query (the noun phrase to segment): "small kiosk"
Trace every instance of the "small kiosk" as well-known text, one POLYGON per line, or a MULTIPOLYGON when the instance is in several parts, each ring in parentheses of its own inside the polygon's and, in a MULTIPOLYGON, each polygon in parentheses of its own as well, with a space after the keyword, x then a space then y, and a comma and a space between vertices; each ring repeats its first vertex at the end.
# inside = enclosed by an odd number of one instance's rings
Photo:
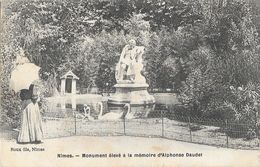
POLYGON ((70 94, 76 94, 76 83, 78 79, 79 81, 79 77, 77 77, 71 70, 67 72, 67 73, 60 77, 61 81, 61 95, 70 94))

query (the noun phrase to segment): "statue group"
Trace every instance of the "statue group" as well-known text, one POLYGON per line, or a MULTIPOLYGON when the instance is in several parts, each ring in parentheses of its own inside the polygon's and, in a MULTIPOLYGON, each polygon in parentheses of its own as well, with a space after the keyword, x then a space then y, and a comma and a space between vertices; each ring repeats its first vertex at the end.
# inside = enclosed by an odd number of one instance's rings
POLYGON ((116 66, 116 72, 115 76, 117 83, 114 87, 116 89, 115 93, 111 95, 108 99, 108 107, 111 112, 118 112, 116 107, 121 107, 127 104, 131 105, 131 113, 133 116, 133 118, 146 117, 149 112, 153 109, 155 101, 154 97, 148 93, 147 88, 150 86, 146 82, 145 77, 141 73, 143 69, 143 60, 144 46, 136 46, 136 41, 132 39, 128 43, 123 49, 119 61, 116 66))
POLYGON ((141 72, 143 68, 143 61, 142 56, 144 52, 144 47, 142 46, 136 46, 136 41, 132 39, 128 42, 128 43, 123 49, 118 63, 117 64, 116 69, 116 73, 115 77, 117 81, 117 83, 146 83, 144 76, 142 76, 141 72))

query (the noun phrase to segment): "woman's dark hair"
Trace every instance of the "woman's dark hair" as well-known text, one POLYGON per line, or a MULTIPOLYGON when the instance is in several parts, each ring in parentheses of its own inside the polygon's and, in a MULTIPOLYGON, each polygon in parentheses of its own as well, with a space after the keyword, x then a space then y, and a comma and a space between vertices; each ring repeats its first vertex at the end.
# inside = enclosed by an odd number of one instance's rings
POLYGON ((22 89, 20 92, 20 97, 22 101, 26 100, 31 99, 31 94, 29 90, 27 89, 22 89))

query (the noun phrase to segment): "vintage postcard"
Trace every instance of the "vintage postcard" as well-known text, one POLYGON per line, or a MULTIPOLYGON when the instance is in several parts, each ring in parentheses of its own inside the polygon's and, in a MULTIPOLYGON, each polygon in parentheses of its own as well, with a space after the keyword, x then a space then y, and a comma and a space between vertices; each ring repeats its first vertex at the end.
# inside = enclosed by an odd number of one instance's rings
POLYGON ((194 166, 235 167, 260 167, 260 1, 256 0, 109 0, 0 0, 0 79, 1 90, 0 127, 0 167, 60 167, 113 166, 126 167, 130 166, 179 167, 194 166))

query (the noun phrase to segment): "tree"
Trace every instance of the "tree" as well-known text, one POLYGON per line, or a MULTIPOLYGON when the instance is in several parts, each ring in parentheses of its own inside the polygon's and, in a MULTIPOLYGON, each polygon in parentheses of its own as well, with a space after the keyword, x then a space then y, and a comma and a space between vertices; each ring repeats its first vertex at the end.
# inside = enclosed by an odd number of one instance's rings
MULTIPOLYGON (((243 87, 247 90, 256 90, 251 87, 256 87, 259 83, 259 73, 257 72, 259 68, 259 46, 258 35, 255 26, 252 21, 252 17, 249 4, 239 1, 229 1, 228 3, 220 5, 215 3, 202 2, 202 13, 207 13, 204 18, 204 24, 198 24, 202 31, 194 31, 198 38, 198 41, 201 41, 198 48, 191 52, 188 57, 188 76, 185 83, 181 89, 180 99, 182 103, 188 105, 193 114, 200 116, 205 116, 224 119, 228 119, 237 120, 233 110, 226 106, 227 102, 234 104, 234 105, 239 103, 238 98, 231 98, 233 93, 229 88, 232 87, 236 88, 243 87)), ((253 103, 250 102, 246 103, 240 103, 240 108, 243 108, 243 113, 245 107, 254 108, 253 103)), ((240 120, 249 121, 253 118, 244 116, 240 120)), ((260 97, 256 96, 256 100, 260 97)), ((193 29, 197 26, 193 26, 193 29)))

